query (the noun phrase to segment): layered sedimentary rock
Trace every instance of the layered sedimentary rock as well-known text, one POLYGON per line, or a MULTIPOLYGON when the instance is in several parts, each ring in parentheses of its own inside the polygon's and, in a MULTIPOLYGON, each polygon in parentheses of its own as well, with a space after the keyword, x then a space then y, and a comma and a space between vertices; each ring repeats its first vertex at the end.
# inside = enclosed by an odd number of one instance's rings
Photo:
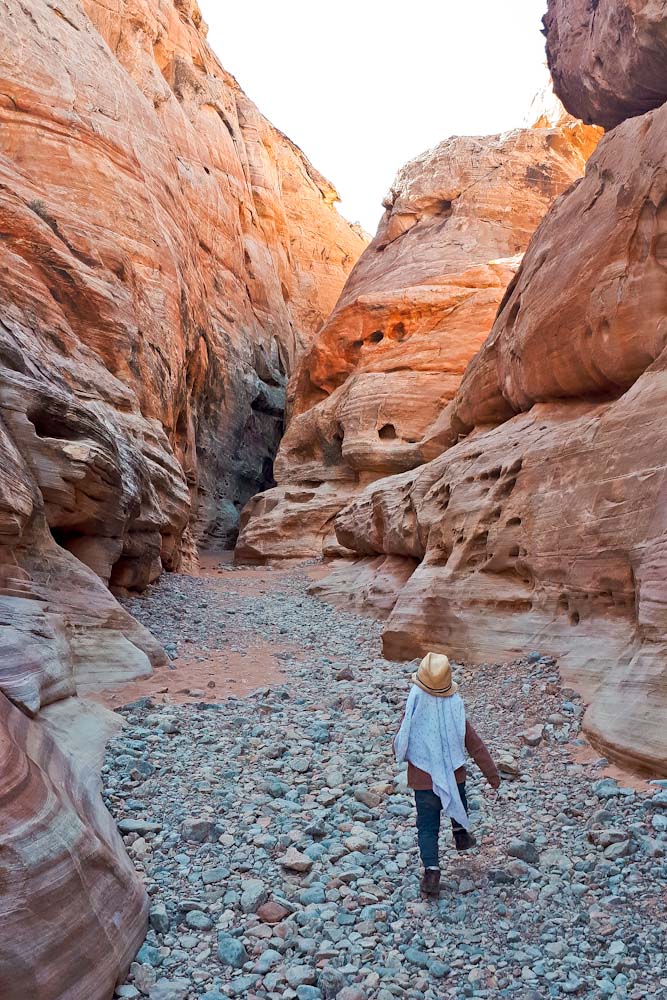
POLYGON ((266 121, 211 54, 194 0, 58 0, 0 0, 0 679, 3 812, 0 992, 4 1000, 106 1000, 143 933, 144 895, 133 880, 99 801, 94 766, 114 716, 94 708, 81 697, 91 690, 147 673, 164 655, 150 635, 120 609, 106 588, 140 588, 191 555, 196 537, 228 546, 236 535, 239 509, 250 494, 270 481, 273 456, 282 430, 286 377, 333 304, 365 240, 335 211, 336 192, 291 142, 266 121))
MULTIPOLYGON (((604 138, 588 165, 585 178, 556 203, 538 229, 500 311, 489 339, 467 370, 457 395, 439 420, 439 444, 446 451, 421 469, 374 484, 341 513, 335 525, 340 543, 364 555, 402 557, 420 562, 406 585, 396 587, 397 601, 387 623, 384 642, 389 657, 411 657, 428 648, 440 648, 473 662, 504 659, 533 648, 558 655, 563 669, 590 702, 584 725, 598 746, 615 760, 667 775, 667 540, 664 427, 667 410, 667 169, 667 105, 622 124, 604 138)), ((354 575, 365 572, 363 563, 349 568, 347 590, 359 593, 354 575)), ((334 588, 338 601, 344 585, 338 573, 334 588)))
POLYGON ((332 535, 333 518, 347 502, 374 479, 415 468, 434 452, 429 430, 457 389, 467 364, 487 336, 498 307, 534 229, 554 199, 581 174, 599 134, 564 115, 558 126, 519 130, 486 138, 457 137, 446 141, 401 169, 385 202, 386 210, 377 234, 349 278, 337 306, 300 365, 290 387, 291 418, 275 466, 278 487, 253 499, 244 512, 237 557, 244 560, 313 556, 337 550, 332 535))
POLYGON ((0 882, 3 904, 0 910, 0 984, 3 1000, 87 1000, 111 997, 119 971, 128 966, 145 931, 147 905, 145 895, 127 858, 113 820, 102 804, 93 772, 85 778, 68 760, 42 725, 29 719, 0 692, 0 772, 2 776, 2 809, 0 813, 0 882))
POLYGON ((189 520, 207 537, 231 543, 244 500, 271 479, 271 460, 282 430, 284 383, 297 353, 326 318, 364 241, 332 208, 337 194, 286 138, 263 118, 209 51, 196 2, 128 2, 29 6, 3 0, 1 115, 2 238, 1 293, 6 312, 2 328, 3 413, 47 496, 49 520, 61 542, 119 586, 146 581, 161 560, 168 566, 179 559, 182 534, 189 520))
POLYGON ((667 100, 667 20, 664 0, 549 0, 547 13, 544 20, 547 39, 547 55, 555 90, 569 111, 583 120, 610 129, 629 117, 639 115, 657 107, 667 100))

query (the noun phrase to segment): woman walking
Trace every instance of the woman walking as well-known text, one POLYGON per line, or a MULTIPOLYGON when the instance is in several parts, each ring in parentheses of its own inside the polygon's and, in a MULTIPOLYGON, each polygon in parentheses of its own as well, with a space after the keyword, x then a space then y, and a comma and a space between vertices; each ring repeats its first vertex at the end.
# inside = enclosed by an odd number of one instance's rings
POLYGON ((408 761, 408 786, 414 790, 417 815, 418 844, 424 869, 421 885, 422 892, 428 895, 438 895, 440 887, 440 870, 438 848, 441 812, 450 817, 455 845, 458 852, 468 850, 477 844, 469 829, 466 793, 466 753, 472 757, 494 790, 500 786, 500 776, 488 750, 466 716, 465 705, 452 678, 451 667, 447 656, 430 652, 424 657, 417 672, 412 675, 412 684, 400 729, 394 740, 394 748, 398 762, 408 761))

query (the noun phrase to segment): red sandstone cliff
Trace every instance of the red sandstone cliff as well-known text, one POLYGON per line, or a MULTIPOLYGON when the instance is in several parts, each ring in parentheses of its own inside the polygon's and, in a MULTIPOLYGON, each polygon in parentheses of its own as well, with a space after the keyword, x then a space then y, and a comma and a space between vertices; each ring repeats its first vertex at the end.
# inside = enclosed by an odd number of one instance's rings
POLYGON ((388 656, 411 657, 427 649, 443 649, 469 661, 494 661, 535 648, 558 655, 564 672, 590 702, 583 725, 598 747, 615 760, 656 774, 667 775, 667 545, 664 426, 667 409, 667 264, 667 105, 640 113, 667 97, 651 54, 660 42, 665 22, 661 14, 652 33, 644 19, 661 4, 596 5, 552 0, 547 21, 549 50, 557 88, 569 109, 616 128, 604 137, 587 166, 585 177, 554 204, 532 239, 521 266, 504 299, 488 340, 469 366, 456 394, 438 421, 432 461, 420 468, 373 483, 337 516, 338 543, 366 558, 341 564, 321 592, 390 612, 383 639, 388 656), (369 556, 384 569, 379 596, 369 584, 369 556), (621 11, 613 33, 603 30, 607 10, 621 11))
POLYGON ((564 116, 557 126, 522 129, 486 138, 455 137, 410 163, 400 171, 385 202, 386 210, 377 234, 352 273, 334 311, 305 356, 291 384, 291 419, 276 462, 277 488, 253 498, 244 513, 237 557, 246 560, 311 556, 336 549, 332 518, 371 481, 416 467, 433 454, 439 414, 455 394, 467 364, 486 338, 501 300, 535 228, 555 198, 583 173, 585 161, 594 148, 600 133, 564 116))
POLYGON ((285 381, 294 363, 331 309, 365 241, 335 210, 336 193, 292 143, 266 121, 213 57, 195 0, 59 0, 59 4, 0 0, 0 627, 0 752, 4 793, 0 840, 12 856, 0 921, 0 992, 4 1000, 91 1000, 110 997, 117 975, 141 939, 145 910, 143 891, 130 872, 99 798, 93 771, 62 756, 71 747, 93 763, 113 718, 73 696, 123 678, 146 674, 163 655, 152 638, 118 607, 105 585, 139 588, 190 553, 195 534, 228 545, 235 535, 240 507, 254 491, 271 481, 271 463, 282 429, 285 381), (52 821, 39 811, 48 799, 52 821), (63 891, 54 904, 54 879, 63 891))

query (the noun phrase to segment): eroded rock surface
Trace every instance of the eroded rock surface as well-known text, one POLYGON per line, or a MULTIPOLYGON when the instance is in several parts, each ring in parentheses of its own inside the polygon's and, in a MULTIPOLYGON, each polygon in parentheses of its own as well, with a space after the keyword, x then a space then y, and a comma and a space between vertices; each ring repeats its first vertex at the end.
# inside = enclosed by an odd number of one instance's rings
POLYGON ((636 767, 667 774, 667 744, 664 721, 667 704, 667 620, 664 417, 667 404, 665 258, 667 223, 665 156, 667 105, 624 123, 602 140, 582 181, 555 204, 535 235, 486 343, 468 369, 457 394, 440 421, 440 443, 447 450, 421 469, 374 484, 341 513, 336 524, 339 543, 364 554, 400 556, 420 560, 420 566, 401 591, 384 633, 385 651, 403 658, 435 646, 476 661, 514 655, 528 645, 554 654, 589 702, 585 729, 611 757, 636 767))
POLYGON ((364 241, 332 207, 338 195, 290 142, 261 116, 208 48, 196 2, 102 3, 24 6, 3 1, 2 82, 2 297, 5 308, 2 335, 2 414, 45 495, 49 525, 60 533, 59 541, 119 586, 145 583, 160 565, 178 562, 188 522, 208 537, 229 545, 237 526, 239 507, 271 477, 271 462, 282 428, 284 384, 296 356, 328 314, 364 241))
POLYGON ((3 774, 3 819, 9 823, 12 856, 3 890, 3 944, 13 949, 0 968, 2 998, 106 1000, 143 933, 144 897, 105 825, 93 771, 114 716, 90 705, 82 694, 148 673, 165 656, 156 641, 117 604, 106 588, 136 590, 190 558, 197 538, 228 546, 237 534, 239 509, 251 493, 271 481, 272 460, 282 429, 286 379, 297 357, 326 317, 366 240, 335 212, 336 192, 290 141, 266 121, 207 47, 205 26, 194 0, 0 1, 0 628, 0 697, 10 699, 0 721, 0 744, 13 762, 3 774), (29 852, 30 842, 39 842, 39 858, 29 852), (57 754, 72 750, 74 764, 57 754))
POLYGON ((410 470, 432 456, 434 446, 429 431, 456 392, 468 362, 482 344, 533 231, 554 199, 580 175, 600 133, 564 116, 557 126, 515 130, 500 136, 450 139, 407 165, 399 173, 385 202, 386 210, 376 236, 352 272, 336 308, 304 358, 291 384, 291 419, 276 462, 278 487, 253 499, 246 509, 236 556, 243 560, 308 556, 338 550, 332 535, 332 517, 367 484, 381 477, 410 470))
POLYGON ((75 769, 44 726, 31 720, 0 693, 0 765, 2 777, 2 809, 0 813, 0 869, 3 903, 0 913, 0 986, 3 1000, 35 1000, 111 998, 119 972, 128 968, 145 931, 148 906, 145 893, 125 852, 115 823, 102 804, 97 776, 92 769, 75 769))
POLYGON ((544 19, 547 41, 547 55, 555 90, 569 111, 583 120, 610 129, 629 117, 642 114, 659 106, 667 100, 667 23, 664 0, 549 0, 548 11, 544 19))

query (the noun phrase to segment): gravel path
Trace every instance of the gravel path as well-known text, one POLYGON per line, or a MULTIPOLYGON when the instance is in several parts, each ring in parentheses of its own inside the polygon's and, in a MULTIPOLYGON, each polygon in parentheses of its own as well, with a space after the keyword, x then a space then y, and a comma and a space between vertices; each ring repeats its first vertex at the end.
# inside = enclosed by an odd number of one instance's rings
POLYGON ((456 670, 468 712, 507 775, 496 802, 484 797, 484 779, 471 764, 468 785, 479 850, 457 856, 443 827, 441 842, 443 885, 440 901, 420 900, 413 801, 392 758, 391 740, 400 720, 411 665, 388 664, 379 657, 379 624, 335 610, 308 596, 304 569, 256 570, 223 568, 215 577, 170 576, 127 607, 168 646, 177 678, 182 648, 224 665, 226 655, 257 684, 264 650, 273 649, 284 671, 283 681, 271 665, 269 686, 240 699, 212 687, 193 693, 193 704, 162 703, 169 695, 140 699, 121 709, 128 725, 110 746, 104 773, 106 799, 151 896, 151 930, 118 996, 159 1000, 241 998, 356 999, 504 997, 667 998, 666 917, 667 792, 659 784, 637 791, 600 774, 604 762, 573 763, 583 708, 574 692, 561 690, 554 663, 534 653, 514 664, 456 670))

